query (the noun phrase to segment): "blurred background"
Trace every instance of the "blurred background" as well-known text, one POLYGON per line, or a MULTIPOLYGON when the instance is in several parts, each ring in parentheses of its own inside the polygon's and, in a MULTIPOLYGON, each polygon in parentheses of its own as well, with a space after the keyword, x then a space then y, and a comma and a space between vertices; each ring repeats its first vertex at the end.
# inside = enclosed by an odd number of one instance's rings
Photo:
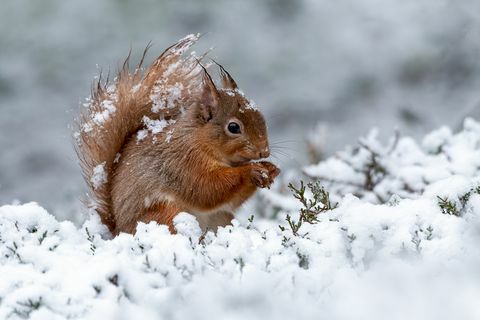
POLYGON ((322 155, 315 154, 313 158, 331 155, 376 125, 386 139, 397 129, 403 134, 417 137, 443 124, 456 128, 467 115, 480 115, 480 0, 403 0, 316 1, 312 0, 164 1, 89 0, 75 1, 49 0, 3 0, 0 5, 0 205, 17 201, 36 201, 60 218, 78 219, 79 199, 85 190, 72 145, 71 123, 85 97, 89 95, 92 80, 101 71, 114 73, 131 48, 136 59, 150 40, 154 43, 149 56, 150 61, 166 47, 189 33, 206 33, 194 50, 201 52, 213 46, 212 56, 226 67, 246 94, 260 106, 266 115, 272 140, 283 146, 276 162, 282 167, 300 167, 312 160, 305 142, 308 136, 316 136, 313 142, 321 144, 322 155))

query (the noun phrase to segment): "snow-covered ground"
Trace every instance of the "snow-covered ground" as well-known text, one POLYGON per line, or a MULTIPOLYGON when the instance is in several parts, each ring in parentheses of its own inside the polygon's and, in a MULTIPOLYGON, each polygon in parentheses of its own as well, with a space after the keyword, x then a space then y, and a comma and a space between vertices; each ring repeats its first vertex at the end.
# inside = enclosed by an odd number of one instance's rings
POLYGON ((331 191, 329 204, 318 190, 305 189, 305 197, 318 202, 313 207, 309 201, 303 204, 287 191, 286 184, 291 181, 299 189, 299 169, 285 173, 274 189, 260 192, 262 210, 256 212, 253 219, 243 215, 231 226, 203 236, 194 218, 184 212, 175 219, 178 234, 170 235, 166 227, 154 223, 139 224, 135 235, 122 234, 112 239, 93 215, 80 228, 68 221, 61 222, 35 203, 0 206, 0 319, 339 319, 480 319, 480 273, 480 124, 468 118, 462 130, 454 134, 446 127, 430 134, 419 144, 409 137, 394 137, 388 145, 382 145, 372 133, 353 146, 316 165, 304 168, 303 180, 316 176, 331 191), (319 214, 295 228, 307 208, 319 214))

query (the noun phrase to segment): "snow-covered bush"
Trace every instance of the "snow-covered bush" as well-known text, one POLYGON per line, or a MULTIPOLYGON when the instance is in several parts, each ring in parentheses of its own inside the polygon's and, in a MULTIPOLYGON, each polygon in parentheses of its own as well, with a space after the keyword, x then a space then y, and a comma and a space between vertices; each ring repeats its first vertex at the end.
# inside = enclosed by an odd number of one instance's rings
MULTIPOLYGON (((448 127, 443 127, 428 134, 419 145, 411 137, 400 137, 398 133, 385 145, 379 142, 378 131, 374 129, 365 137, 359 139, 357 145, 348 147, 334 156, 316 164, 305 167, 302 171, 306 179, 318 180, 332 195, 337 201, 347 194, 352 194, 364 200, 374 203, 386 203, 394 197, 407 198, 416 198, 422 194, 428 185, 443 179, 456 175, 472 178, 480 174, 480 124, 469 118, 465 120, 463 130, 454 135, 448 127)), ((272 196, 265 193, 267 197, 272 196)))
POLYGON ((479 172, 480 124, 467 119, 464 130, 454 135, 446 127, 428 135, 420 147, 410 138, 396 138, 385 148, 372 135, 360 141, 360 147, 352 148, 314 166, 304 168, 304 180, 311 176, 319 180, 301 185, 300 178, 292 182, 290 193, 284 193, 285 187, 261 192, 262 201, 277 211, 276 219, 253 217, 212 233, 202 234, 193 216, 183 213, 174 220, 178 234, 170 235, 166 226, 140 223, 135 235, 122 234, 112 239, 93 215, 80 229, 68 221, 60 222, 35 203, 0 206, 0 319, 342 319, 479 319, 480 279, 480 217, 479 172))

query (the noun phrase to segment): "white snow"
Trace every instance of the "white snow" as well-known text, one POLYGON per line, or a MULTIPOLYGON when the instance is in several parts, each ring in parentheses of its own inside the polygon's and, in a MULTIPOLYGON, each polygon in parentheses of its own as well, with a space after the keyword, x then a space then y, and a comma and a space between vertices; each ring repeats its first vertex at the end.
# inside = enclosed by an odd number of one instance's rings
POLYGON ((247 109, 257 111, 258 109, 257 105, 256 104, 252 99, 248 99, 245 95, 243 91, 238 88, 233 89, 229 89, 223 88, 221 90, 231 97, 233 97, 236 95, 238 95, 246 99, 247 102, 246 103, 245 108, 242 108, 239 110, 242 114, 246 108, 247 109))
POLYGON ((148 135, 148 130, 146 129, 142 129, 137 132, 137 142, 140 141, 141 141, 147 137, 148 135))
POLYGON ((348 193, 353 193, 372 202, 386 202, 393 194, 398 194, 403 197, 416 197, 424 191, 427 185, 454 175, 472 177, 480 173, 480 125, 471 119, 466 119, 464 123, 464 129, 456 134, 452 134, 450 129, 444 127, 429 134, 425 137, 421 145, 417 144, 414 140, 408 137, 393 137, 385 147, 378 141, 378 132, 374 130, 365 138, 361 138, 356 146, 347 148, 333 157, 314 165, 304 168, 304 173, 311 177, 319 179, 334 195, 344 196, 348 193), (365 172, 370 170, 371 190, 366 190, 365 186, 369 183, 365 172), (371 168, 371 164, 375 164, 375 168, 371 168))
MULTIPOLYGON (((139 223, 135 235, 123 234, 110 239, 94 215, 80 228, 67 221, 60 222, 36 203, 0 206, 0 319, 321 319, 463 319, 480 319, 480 277, 480 197, 479 193, 480 178, 477 153, 480 146, 480 125, 468 119, 462 132, 450 135, 443 129, 426 137, 421 147, 410 138, 393 139, 385 148, 373 134, 360 141, 370 150, 379 153, 378 159, 388 170, 383 187, 363 193, 351 186, 357 197, 343 190, 345 185, 330 182, 328 188, 339 203, 335 209, 320 214, 318 224, 302 224, 298 236, 293 235, 285 219, 287 213, 297 220, 300 203, 283 190, 281 179, 274 186, 276 190, 262 190, 260 197, 268 200, 266 206, 276 206, 277 219, 254 218, 253 222, 234 220, 232 225, 203 235, 195 218, 187 213, 181 213, 173 220, 178 233, 172 236, 165 225, 139 223), (458 206, 459 215, 447 214, 440 206, 438 197, 446 198, 458 206), (372 197, 373 191, 392 196, 384 203, 372 197), (405 190, 404 179, 418 188, 405 190)), ((363 183, 362 176, 352 168, 361 169, 372 154, 368 151, 351 147, 339 156, 305 169, 310 174, 342 174, 341 179, 363 183)))
POLYGON ((93 172, 90 180, 93 185, 94 189, 97 189, 107 182, 107 174, 105 170, 106 161, 93 168, 93 172))
POLYGON ((172 108, 176 107, 179 102, 181 98, 182 91, 184 88, 182 84, 178 82, 172 85, 167 85, 163 79, 157 83, 152 90, 154 94, 151 94, 150 98, 152 102, 152 112, 157 113, 161 110, 172 108))
MULTIPOLYGON (((145 128, 146 129, 139 130, 137 133, 137 142, 142 140, 146 138, 147 137, 149 132, 153 134, 154 135, 163 132, 165 128, 173 124, 177 121, 173 119, 168 120, 162 119, 152 119, 146 116, 143 117, 143 121, 145 128)), ((167 134, 166 141, 170 142, 172 131, 170 133, 170 130, 167 134)))
MULTIPOLYGON (((92 117, 93 122, 98 125, 103 125, 106 121, 110 119, 111 115, 116 112, 116 108, 114 105, 113 101, 106 99, 108 100, 103 100, 100 105, 103 110, 100 112, 94 113, 92 117)), ((109 90, 115 90, 115 88, 112 89, 110 85, 109 90)))
POLYGON ((170 142, 173 136, 174 130, 175 129, 173 129, 169 130, 166 134, 165 142, 166 141, 167 143, 171 143, 170 142))
POLYGON ((197 34, 190 34, 179 40, 178 42, 185 42, 188 44, 177 48, 173 48, 172 47, 171 52, 177 55, 181 55, 185 53, 190 47, 193 44, 191 43, 195 43, 200 37, 200 33, 195 33, 197 34))
POLYGON ((246 109, 254 110, 257 111, 258 109, 258 108, 255 102, 251 99, 249 99, 247 105, 246 104, 246 109))
POLYGON ((101 127, 110 119, 117 110, 114 103, 117 99, 116 89, 115 85, 108 85, 107 90, 109 99, 105 99, 100 102, 100 111, 95 112, 93 111, 92 100, 91 98, 87 98, 84 107, 90 109, 89 118, 90 120, 83 124, 82 129, 83 132, 88 133, 92 131, 95 125, 101 127))

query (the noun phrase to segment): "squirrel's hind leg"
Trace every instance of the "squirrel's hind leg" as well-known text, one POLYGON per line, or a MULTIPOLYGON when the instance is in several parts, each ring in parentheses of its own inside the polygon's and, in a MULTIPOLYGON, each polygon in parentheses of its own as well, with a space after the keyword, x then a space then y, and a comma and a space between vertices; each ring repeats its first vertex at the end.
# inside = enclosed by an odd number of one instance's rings
POLYGON ((220 211, 213 214, 209 217, 208 222, 207 228, 210 230, 216 231, 219 227, 224 227, 228 225, 231 225, 231 221, 234 219, 234 215, 230 212, 226 211, 220 211))
POLYGON ((231 222, 234 217, 232 213, 225 210, 214 212, 209 213, 201 212, 191 212, 191 214, 195 216, 197 220, 202 231, 205 232, 211 231, 216 232, 219 227, 224 227, 231 224, 231 222))
POLYGON ((147 223, 151 221, 155 221, 160 224, 164 224, 168 226, 169 230, 172 234, 176 234, 176 230, 173 224, 173 220, 177 214, 181 211, 179 207, 177 207, 174 203, 170 202, 162 202, 152 206, 145 210, 145 211, 141 216, 139 220, 140 221, 147 223))

